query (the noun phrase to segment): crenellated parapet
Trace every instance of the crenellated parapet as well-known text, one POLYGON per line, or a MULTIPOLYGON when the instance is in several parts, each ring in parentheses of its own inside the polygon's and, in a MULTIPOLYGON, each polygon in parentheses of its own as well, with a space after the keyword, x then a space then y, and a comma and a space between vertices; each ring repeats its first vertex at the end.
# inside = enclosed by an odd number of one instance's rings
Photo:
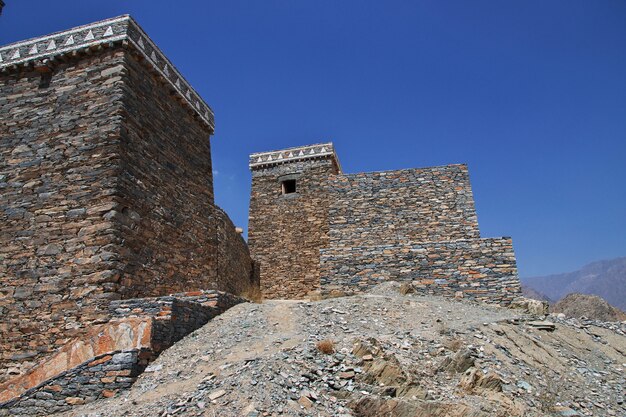
POLYGON ((255 153, 250 155, 249 160, 249 167, 252 169, 271 166, 289 162, 303 161, 316 159, 329 158, 333 161, 340 172, 342 170, 332 142, 324 143, 290 148, 274 151, 255 153))
POLYGON ((92 54, 100 50, 121 44, 127 47, 131 47, 145 58, 145 62, 151 66, 201 120, 214 130, 214 115, 212 110, 186 80, 137 23, 128 15, 121 16, 77 27, 67 30, 6 45, 0 48, 0 72, 8 72, 30 67, 43 68, 54 65, 54 61, 81 54, 92 54))

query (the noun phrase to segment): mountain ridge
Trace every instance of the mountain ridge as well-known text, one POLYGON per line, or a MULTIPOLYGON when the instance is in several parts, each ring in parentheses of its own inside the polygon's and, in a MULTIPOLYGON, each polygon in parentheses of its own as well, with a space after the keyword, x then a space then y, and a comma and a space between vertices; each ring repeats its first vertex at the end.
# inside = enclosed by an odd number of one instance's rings
POLYGON ((521 278, 522 283, 553 300, 559 300, 568 294, 573 293, 596 295, 604 299, 610 304, 626 311, 626 256, 611 259, 601 260, 590 263, 575 271, 550 275, 521 278))

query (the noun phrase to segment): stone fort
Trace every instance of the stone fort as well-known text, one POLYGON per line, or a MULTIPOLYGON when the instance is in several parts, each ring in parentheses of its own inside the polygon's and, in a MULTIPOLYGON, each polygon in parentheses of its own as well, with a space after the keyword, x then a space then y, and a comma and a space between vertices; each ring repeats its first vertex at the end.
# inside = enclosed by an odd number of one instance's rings
POLYGON ((260 264, 262 292, 266 297, 301 298, 317 295, 342 295, 354 293, 388 280, 412 282, 419 293, 463 297, 508 305, 520 292, 511 238, 481 238, 466 164, 416 169, 350 174, 344 174, 332 143, 325 143, 269 152, 251 154, 249 164, 252 174, 252 185, 249 222, 249 244, 252 256, 260 264))
POLYGON ((507 304, 520 293, 511 239, 480 239, 467 169, 465 165, 345 175, 331 143, 251 154, 252 179, 248 243, 214 201, 210 137, 214 132, 214 113, 131 16, 122 16, 0 47, 0 377, 0 415, 45 415, 115 394, 129 387, 146 366, 162 351, 231 306, 258 296, 259 287, 266 298, 297 298, 354 293, 386 280, 410 281, 418 291, 507 304))

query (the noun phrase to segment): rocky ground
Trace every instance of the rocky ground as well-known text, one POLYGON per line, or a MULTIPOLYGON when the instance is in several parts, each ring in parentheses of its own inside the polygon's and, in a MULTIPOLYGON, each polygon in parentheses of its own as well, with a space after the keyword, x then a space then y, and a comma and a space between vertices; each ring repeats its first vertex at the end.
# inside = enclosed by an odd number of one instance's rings
POLYGON ((555 313, 562 313, 569 317, 576 317, 574 318, 586 317, 592 319, 606 321, 622 321, 626 320, 626 313, 611 305, 603 298, 593 295, 572 293, 559 300, 556 304, 552 305, 550 310, 555 313))
POLYGON ((536 317, 514 310, 440 298, 401 294, 398 284, 388 283, 365 295, 330 299, 316 302, 274 301, 236 306, 163 353, 138 380, 130 391, 76 409, 66 416, 298 416, 549 416, 625 416, 626 323, 611 324, 553 317, 536 317))

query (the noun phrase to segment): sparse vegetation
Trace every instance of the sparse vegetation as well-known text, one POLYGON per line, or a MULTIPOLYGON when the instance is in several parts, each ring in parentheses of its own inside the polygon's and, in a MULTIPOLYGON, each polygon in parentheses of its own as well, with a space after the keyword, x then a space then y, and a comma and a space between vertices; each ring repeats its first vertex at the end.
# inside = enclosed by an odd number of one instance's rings
POLYGON ((450 334, 450 330, 447 324, 444 320, 438 319, 436 320, 436 324, 435 326, 439 335, 446 335, 450 334))
POLYGON ((260 288, 252 286, 250 286, 241 292, 241 297, 242 297, 252 302, 257 303, 262 303, 263 301, 263 297, 260 288))
POLYGON ((456 336, 449 339, 444 342, 444 346, 449 350, 455 352, 459 351, 463 345, 463 341, 460 337, 456 336))
POLYGON ((415 291, 413 287, 410 283, 402 283, 399 288, 399 290, 400 294, 405 295, 414 293, 415 291))
POLYGON ((334 348, 334 343, 333 341, 328 339, 324 339, 324 340, 319 341, 316 346, 319 351, 325 354, 330 354, 334 353, 335 349, 334 348))

